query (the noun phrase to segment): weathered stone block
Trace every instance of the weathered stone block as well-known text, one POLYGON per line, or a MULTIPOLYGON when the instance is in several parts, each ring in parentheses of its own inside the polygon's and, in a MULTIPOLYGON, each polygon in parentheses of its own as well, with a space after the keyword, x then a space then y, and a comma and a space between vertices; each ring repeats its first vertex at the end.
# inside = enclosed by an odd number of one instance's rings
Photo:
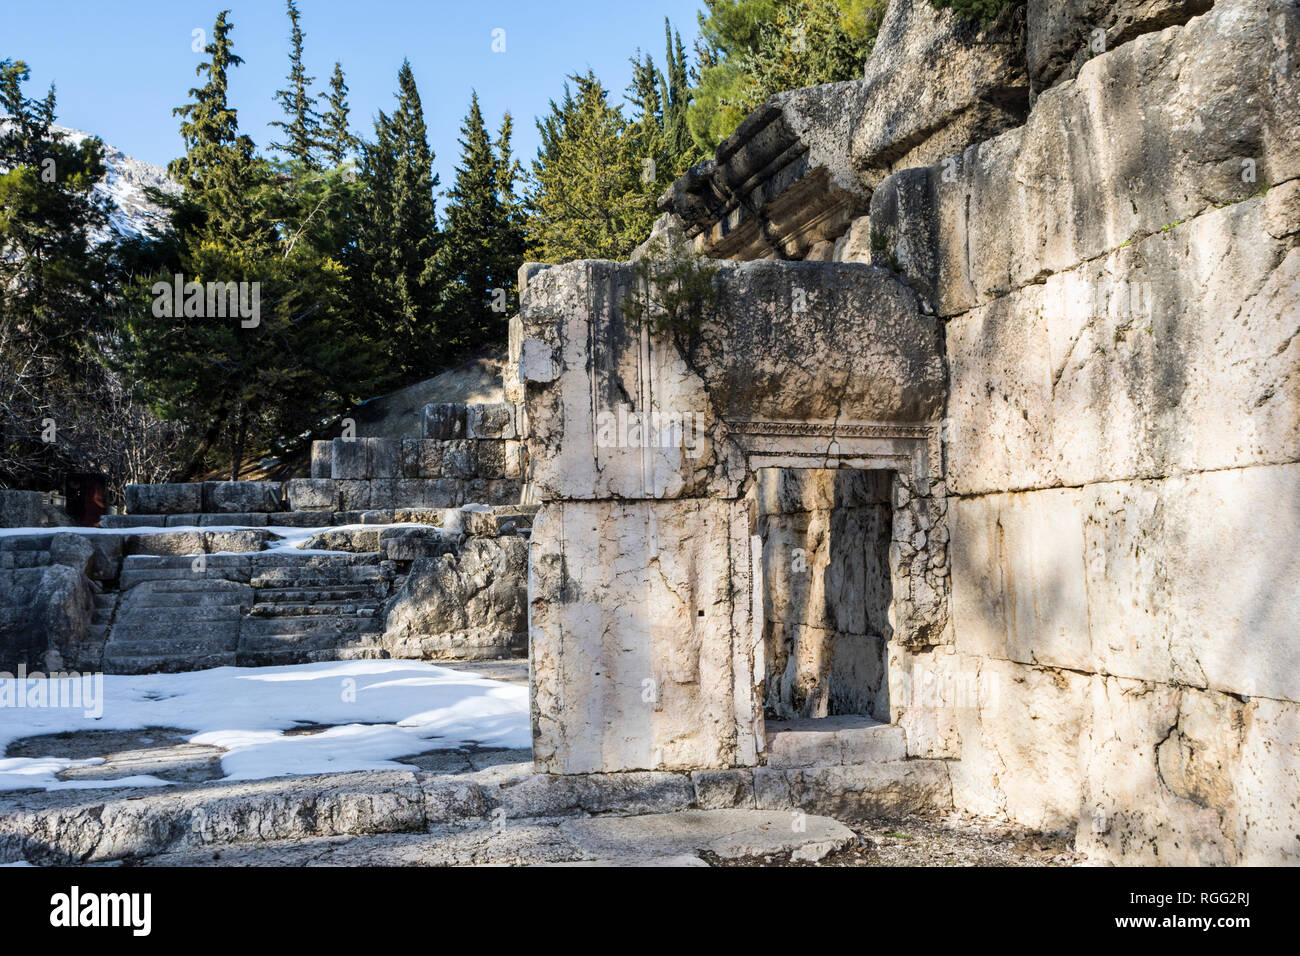
POLYGON ((527 544, 520 538, 472 539, 455 554, 414 560, 406 582, 387 607, 382 645, 392 656, 432 659, 477 659, 507 657, 522 651, 527 644, 527 544))
POLYGON ((31 491, 0 489, 0 527, 13 528, 42 527, 44 510, 42 494, 37 491, 31 491))
POLYGON ((1069 671, 1043 669, 1015 663, 965 658, 962 665, 977 672, 975 705, 955 708, 962 747, 960 760, 949 765, 954 803, 960 808, 985 815, 1007 816, 1025 825, 1048 830, 1072 828, 1078 818, 1083 777, 1080 752, 1086 738, 1092 678, 1069 671))
POLYGON ((241 529, 230 531, 213 531, 204 533, 205 550, 210 554, 246 553, 260 551, 273 536, 265 530, 251 529, 241 529))
POLYGON ((475 441, 476 447, 474 453, 474 470, 477 477, 490 479, 497 478, 507 477, 506 449, 506 441, 475 441))
POLYGON ((29 671, 62 669, 65 662, 77 662, 80 649, 89 641, 93 600, 90 582, 80 570, 63 564, 50 564, 46 566, 0 571, 0 670, 12 675, 22 665, 29 671))
POLYGON ((442 459, 443 443, 437 440, 415 439, 403 439, 402 444, 402 477, 409 479, 430 479, 442 477, 442 459))
POLYGON ((866 66, 861 103, 852 125, 850 153, 855 166, 870 188, 894 170, 929 164, 1023 122, 1029 106, 1029 85, 1023 57, 1023 13, 1014 7, 994 24, 984 25, 958 17, 950 10, 937 10, 926 0, 891 0, 866 66))
POLYGON ((327 510, 320 511, 289 511, 275 515, 272 519, 274 526, 297 528, 312 527, 322 527, 333 523, 334 512, 327 510))
POLYGON ((521 441, 505 441, 504 446, 504 477, 518 479, 523 478, 525 473, 527 456, 525 443, 521 441))
POLYGON ((378 438, 363 438, 368 458, 366 477, 374 479, 395 479, 404 477, 404 466, 403 443, 402 439, 378 438))
POLYGON ((1300 559, 1291 544, 1300 521, 1300 464, 1221 471, 1148 482, 1105 484, 1086 489, 1086 544, 1088 607, 1099 668, 1120 676, 1202 686, 1229 693, 1294 700, 1300 699, 1300 649, 1294 639, 1294 622, 1300 614, 1300 596, 1287 582, 1300 580, 1300 559), (1228 541, 1250 542, 1225 563, 1224 548, 1228 541))
POLYGON ((1076 488, 954 499, 950 505, 953 620, 958 650, 974 658, 985 657, 1095 672, 1097 661, 1091 646, 1081 494, 1076 488))
POLYGON ((749 698, 737 703, 735 693, 742 674, 752 674, 752 646, 732 640, 732 570, 737 563, 749 567, 747 520, 743 503, 691 501, 563 503, 545 507, 533 527, 529 593, 533 672, 535 758, 549 771, 567 773, 657 768, 705 769, 732 765, 746 753, 744 738, 752 733, 749 698), (652 542, 644 534, 648 523, 656 529, 652 542), (582 600, 563 599, 578 593, 582 600))
POLYGON ((203 483, 167 483, 161 484, 129 484, 125 486, 126 509, 129 514, 146 514, 157 515, 195 513, 203 511, 203 483))
POLYGON ((755 262, 722 266, 716 278, 718 315, 744 316, 716 334, 704 333, 688 364, 669 337, 643 338, 615 306, 634 283, 631 267, 584 261, 550 269, 537 278, 524 299, 525 332, 554 339, 561 374, 550 386, 530 386, 527 402, 530 477, 540 498, 668 498, 733 493, 724 464, 731 449, 717 444, 717 420, 810 423, 828 430, 820 448, 831 448, 836 422, 907 423, 908 427, 939 417, 944 383, 937 321, 919 315, 914 294, 879 269, 845 264, 755 262), (868 327, 836 319, 845 313, 862 316, 868 327))
POLYGON ((124 542, 124 552, 129 555, 197 555, 206 553, 205 535, 199 531, 176 531, 125 536, 124 542))
POLYGON ((466 406, 466 438, 482 440, 496 440, 513 439, 518 437, 515 425, 514 407, 511 403, 501 402, 499 403, 471 403, 466 406))
POLYGON ((442 466, 444 475, 449 478, 470 478, 477 477, 479 442, 461 439, 444 442, 442 466))
POLYGON ((444 534, 437 528, 425 527, 413 527, 411 528, 390 528, 383 531, 380 538, 380 546, 388 560, 401 561, 411 561, 423 558, 437 558, 455 551, 454 539, 444 534))
POLYGON ((1140 35, 1184 23, 1193 16, 1203 13, 1212 7, 1214 0, 1040 0, 1027 5, 1026 34, 1026 56, 1030 80, 1036 92, 1073 77, 1088 60, 1140 35))
POLYGON ((1293 324, 1276 320, 1299 312, 1300 253, 1269 237, 1262 225, 1263 200, 1253 199, 1206 215, 949 321, 947 343, 952 382, 947 428, 950 486, 962 493, 1090 482, 1266 463, 1300 456, 1300 406, 1287 386, 1300 364, 1300 342, 1293 324))
MULTIPOLYGON (((334 511, 338 509, 340 499, 337 482, 330 478, 289 479, 285 486, 285 498, 290 511, 334 511)), ((275 521, 281 520, 281 516, 277 515, 275 521)))
POLYGON ((311 447, 310 478, 328 478, 332 477, 333 450, 332 441, 313 441, 311 447))
POLYGON ((935 305, 942 315, 953 315, 1184 222, 1211 209, 1243 201, 1266 187, 1300 177, 1300 133, 1293 117, 1300 111, 1300 90, 1285 71, 1300 53, 1300 9, 1284 0, 1219 0, 1211 11, 1180 28, 1144 35, 1086 63, 1077 78, 1043 93, 1024 126, 972 147, 951 163, 883 185, 882 189, 922 188, 930 194, 901 205, 935 208, 935 215, 910 217, 920 230, 896 229, 887 216, 874 224, 889 253, 934 270, 923 281, 941 292, 935 305), (1187 71, 1182 64, 1195 61, 1202 67, 1187 71))
POLYGON ((320 550, 368 553, 380 551, 380 531, 351 528, 330 530, 313 535, 303 546, 303 550, 320 550))
POLYGON ((280 482, 242 481, 224 481, 220 482, 204 482, 203 487, 203 511, 211 513, 239 514, 276 512, 283 508, 280 482))
POLYGON ((421 509, 443 508, 459 506, 463 499, 463 491, 461 481, 449 478, 436 478, 432 479, 407 479, 396 482, 393 501, 394 508, 421 509))
POLYGON ((364 439, 354 438, 350 439, 336 438, 332 443, 331 476, 337 480, 362 480, 370 478, 369 467, 369 452, 364 439))
POLYGON ((466 407, 464 403, 434 403, 424 406, 422 424, 422 436, 426 439, 446 441, 466 438, 466 407))
POLYGON ((164 515, 134 514, 106 514, 101 517, 100 527, 104 529, 120 529, 138 527, 166 527, 168 517, 164 515))
POLYGON ((755 807, 753 771, 748 769, 699 770, 691 775, 695 790, 695 803, 701 809, 749 808, 755 807))
POLYGON ((264 512, 256 513, 232 513, 204 514, 200 516, 199 527, 225 526, 242 527, 263 527, 270 523, 268 514, 264 512))
POLYGON ((948 810, 953 806, 953 792, 948 765, 943 761, 914 760, 885 763, 819 767, 787 771, 795 806, 809 812, 829 815, 841 820, 855 821, 877 817, 948 810))

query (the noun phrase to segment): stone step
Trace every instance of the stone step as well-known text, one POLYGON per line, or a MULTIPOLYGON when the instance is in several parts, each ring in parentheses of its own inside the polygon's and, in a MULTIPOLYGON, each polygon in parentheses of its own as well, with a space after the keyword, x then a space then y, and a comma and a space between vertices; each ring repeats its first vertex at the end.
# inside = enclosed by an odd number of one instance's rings
POLYGON ((796 768, 827 765, 872 764, 903 760, 906 756, 905 734, 901 726, 881 723, 865 716, 837 716, 824 718, 766 722, 766 744, 767 766, 777 768, 796 768))
POLYGON ((217 641, 204 637, 187 638, 176 634, 126 640, 110 640, 104 649, 106 658, 121 659, 145 656, 157 656, 175 660, 202 658, 211 654, 234 653, 237 648, 237 632, 232 629, 228 639, 217 641))
POLYGON ((182 569, 155 569, 125 570, 120 574, 119 583, 122 591, 126 592, 140 584, 152 582, 177 581, 193 581, 201 577, 207 580, 220 580, 247 584, 248 574, 246 567, 242 572, 238 569, 214 569, 209 565, 207 569, 201 572, 196 571, 189 567, 182 569))
POLYGON ((170 619, 180 622, 194 620, 217 619, 220 614, 229 615, 242 608, 246 610, 253 604, 253 596, 249 587, 222 580, 208 580, 200 582, 180 581, 148 582, 153 586, 143 591, 137 590, 128 595, 129 608, 133 613, 142 608, 157 608, 170 619), (207 589, 186 587, 182 590, 155 590, 196 583, 207 585, 207 589), (179 608, 184 613, 175 613, 179 608))
POLYGON ((386 580, 382 570, 377 564, 335 568, 280 568, 257 572, 249 579, 252 586, 258 590, 281 589, 326 588, 342 586, 381 585, 386 580))
MULTIPOLYGON (((162 570, 178 570, 193 571, 196 556, 167 554, 163 555, 154 555, 134 554, 124 558, 123 571, 162 570)), ((247 572, 251 566, 252 554, 214 554, 205 556, 202 565, 206 570, 239 570, 247 572)))
POLYGON ((206 647, 216 650, 234 650, 239 637, 240 613, 238 608, 204 608, 179 620, 177 616, 164 614, 127 621, 119 620, 112 630, 108 647, 110 651, 143 642, 149 643, 158 642, 174 645, 180 656, 197 647, 206 647))
MULTIPOLYGON (((237 658, 239 666, 280 666, 292 664, 355 659, 379 659, 387 656, 381 644, 381 634, 372 630, 353 633, 325 632, 244 634, 241 638, 237 658)), ((285 624, 294 622, 290 620, 270 622, 285 624)))
POLYGON ((236 666, 236 656, 234 652, 217 652, 185 658, 170 653, 155 655, 112 655, 106 647, 103 668, 105 674, 123 675, 157 673, 175 673, 229 666, 236 666))
MULTIPOLYGON (((932 760, 894 762, 874 767, 826 767, 809 770, 725 769, 707 771, 553 775, 535 772, 527 758, 466 773, 371 772, 309 777, 280 777, 258 781, 215 781, 144 790, 105 785, 102 790, 43 793, 0 793, 0 864, 22 860, 38 864, 92 863, 181 851, 215 850, 238 845, 265 847, 269 841, 318 837, 431 832, 448 839, 451 831, 503 819, 509 822, 564 819, 584 828, 603 845, 626 836, 633 849, 653 841, 661 828, 638 826, 635 816, 680 811, 743 809, 769 812, 748 835, 756 839, 798 837, 823 842, 829 837, 813 828, 813 813, 849 820, 899 816, 952 808, 946 763, 932 760), (791 829, 791 809, 807 812, 806 828, 791 829)), ((697 813, 680 817, 684 837, 694 846, 700 824, 697 813)), ((736 834, 737 827, 729 821, 721 833, 736 834)), ((729 839, 728 846, 748 845, 750 841, 729 839)))
MULTIPOLYGON (((364 584, 355 586, 345 585, 328 585, 274 588, 257 588, 256 593, 256 600, 259 605, 264 604, 269 605, 326 602, 364 602, 377 597, 375 590, 371 585, 364 584)), ((401 585, 394 581, 394 590, 401 585)))
POLYGON ((334 616, 343 618, 356 617, 375 617, 384 603, 378 599, 369 601, 313 601, 287 602, 279 601, 255 604, 249 613, 251 617, 266 618, 311 617, 334 616))
POLYGON ((242 650, 246 642, 267 640, 334 639, 341 637, 351 637, 374 631, 377 626, 376 615, 345 615, 247 616, 242 620, 239 628, 240 646, 242 650))

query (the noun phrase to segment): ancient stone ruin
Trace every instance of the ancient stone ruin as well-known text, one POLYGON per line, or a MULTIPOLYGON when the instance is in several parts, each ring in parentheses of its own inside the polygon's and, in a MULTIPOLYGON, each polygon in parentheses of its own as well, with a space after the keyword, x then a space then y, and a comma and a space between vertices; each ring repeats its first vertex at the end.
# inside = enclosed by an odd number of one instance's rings
POLYGON ((504 403, 427 405, 419 438, 339 438, 314 444, 311 477, 279 482, 232 481, 127 486, 127 513, 105 516, 97 533, 45 532, 0 537, 0 671, 72 668, 118 674, 187 670, 226 665, 253 666, 386 657, 468 661, 525 654, 527 536, 535 506, 519 505, 522 492, 513 406, 504 403))
POLYGON ((628 318, 623 304, 647 281, 634 266, 592 261, 529 271, 512 352, 532 486, 542 505, 532 530, 529 595, 536 763, 552 773, 755 768, 730 785, 769 805, 909 789, 915 798, 1048 828, 1077 828, 1079 845, 1097 857, 1131 863, 1295 862, 1300 784, 1296 529, 1300 526, 1300 141, 1300 7, 1280 0, 1105 5, 1105 50, 1089 56, 1083 4, 1040 4, 982 31, 918 2, 893 1, 865 79, 777 95, 664 197, 657 234, 720 262, 702 322, 667 335, 628 318))
POLYGON ((420 437, 318 443, 310 476, 279 485, 217 483, 133 488, 114 535, 51 531, 1 538, 0 668, 62 661, 119 672, 380 656, 471 659, 529 654, 534 766, 528 776, 413 785, 411 826, 565 810, 804 809, 839 816, 955 809, 1043 830, 1075 831, 1078 847, 1095 859, 1138 864, 1294 863, 1300 856, 1300 557, 1300 35, 1295 0, 1034 1, 983 27, 916 0, 893 0, 863 79, 776 95, 661 199, 662 218, 634 261, 524 266, 500 405, 429 407, 420 437), (701 281, 684 317, 656 312, 656 262, 667 255, 701 281), (276 546, 289 528, 327 528, 303 550, 276 546))

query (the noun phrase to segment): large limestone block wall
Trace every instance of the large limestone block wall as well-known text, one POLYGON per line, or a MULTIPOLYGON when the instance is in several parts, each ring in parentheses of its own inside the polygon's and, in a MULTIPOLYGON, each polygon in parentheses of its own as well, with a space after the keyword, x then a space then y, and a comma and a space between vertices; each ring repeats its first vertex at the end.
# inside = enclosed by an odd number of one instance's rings
MULTIPOLYGON (((578 262, 529 272, 512 347, 529 469, 525 480, 542 504, 530 548, 529 611, 536 761, 549 770, 566 773, 753 765, 763 741, 763 558, 753 477, 758 468, 872 468, 897 475, 877 483, 907 516, 905 542, 881 535, 878 549, 888 553, 896 632, 927 646, 948 633, 942 507, 942 484, 930 481, 945 386, 938 319, 920 313, 914 293, 883 270, 856 265, 760 262, 721 265, 714 279, 716 297, 699 329, 670 335, 628 323, 621 305, 637 281, 632 266, 605 262, 578 262)), ((867 639, 872 633, 864 621, 854 632, 867 639)))
POLYGON ((628 322, 621 305, 636 288, 636 271, 628 264, 586 260, 540 271, 528 280, 517 364, 526 392, 525 413, 530 485, 541 500, 621 498, 737 497, 750 471, 732 439, 752 423, 795 423, 806 428, 819 427, 827 440, 818 448, 823 461, 867 426, 878 426, 882 434, 901 435, 940 418, 945 377, 937 319, 920 314, 915 295, 886 271, 861 265, 769 262, 719 263, 710 315, 693 336, 663 335, 628 322))
POLYGON ((697 769, 753 763, 761 729, 754 691, 756 642, 747 602, 735 600, 738 588, 743 595, 750 564, 748 511, 743 503, 697 499, 662 501, 570 501, 545 505, 532 532, 529 589, 535 761, 546 771, 564 773, 645 769, 697 769))
POLYGON ((882 183, 872 200, 873 257, 891 262, 944 320, 950 390, 944 428, 955 646, 923 663, 968 692, 941 696, 903 715, 913 753, 961 757, 951 768, 955 804, 1042 827, 1078 827, 1080 845, 1104 857, 1134 863, 1277 863, 1300 858, 1300 645, 1296 638, 1300 566, 1293 543, 1300 524, 1300 10, 1286 0, 1218 0, 1200 16, 1110 47, 1050 81, 1024 125, 933 166, 901 172, 882 183))

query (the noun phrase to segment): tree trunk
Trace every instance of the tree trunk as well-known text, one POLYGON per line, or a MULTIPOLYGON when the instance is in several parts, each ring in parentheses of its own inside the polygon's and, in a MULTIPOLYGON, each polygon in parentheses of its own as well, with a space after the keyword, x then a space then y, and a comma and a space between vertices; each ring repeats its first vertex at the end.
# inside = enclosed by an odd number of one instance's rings
POLYGON ((217 411, 211 424, 204 434, 193 454, 185 466, 174 473, 171 479, 174 482, 189 482, 201 466, 208 453, 216 442, 227 421, 228 414, 226 409, 222 408, 217 411))
POLYGON ((230 481, 238 481, 242 465, 243 454, 247 428, 247 418, 246 411, 242 406, 239 413, 233 457, 230 481))

